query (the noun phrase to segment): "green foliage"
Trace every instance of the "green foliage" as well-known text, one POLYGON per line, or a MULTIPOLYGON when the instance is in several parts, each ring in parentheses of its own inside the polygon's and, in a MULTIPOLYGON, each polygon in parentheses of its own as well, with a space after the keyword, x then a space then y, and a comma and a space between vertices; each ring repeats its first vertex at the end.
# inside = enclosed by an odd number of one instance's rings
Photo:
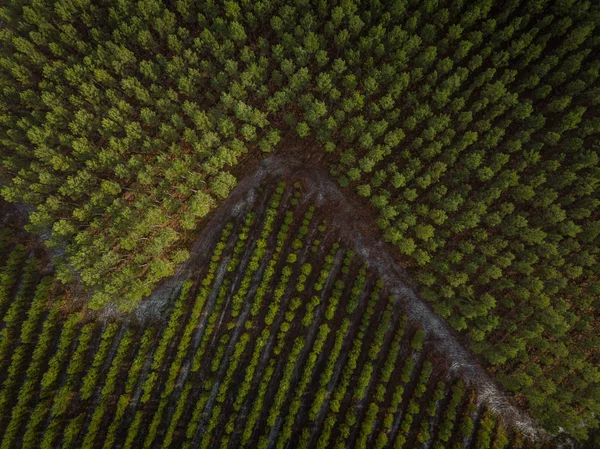
MULTIPOLYGON (((100 7, 81 2, 9 3, 0 10, 3 25, 0 35, 0 191, 3 199, 29 206, 27 230, 40 234, 54 253, 57 277, 65 283, 80 281, 93 309, 115 304, 123 311, 131 311, 190 256, 186 249, 203 217, 230 195, 244 164, 260 155, 282 149, 300 139, 314 146, 306 150, 312 161, 325 161, 339 183, 371 204, 384 238, 397 247, 422 294, 497 372, 499 378, 551 433, 564 428, 580 440, 597 424, 598 294, 598 97, 598 7, 595 2, 463 2, 456 5, 418 2, 358 4, 352 1, 327 7, 321 2, 180 2, 110 2, 100 7)), ((303 229, 291 238, 292 254, 277 253, 263 264, 262 238, 240 287, 230 279, 216 287, 214 300, 221 311, 232 288, 235 296, 232 319, 241 316, 252 276, 266 273, 251 316, 278 328, 288 280, 302 296, 321 267, 301 256, 308 235, 303 229), (278 280, 271 308, 263 313, 261 307, 272 279, 278 280), (279 257, 295 267, 291 273, 279 269, 279 257), (296 270, 307 262, 314 268, 312 275, 296 270)), ((18 246, 5 256, 6 239, 1 239, 0 314, 6 322, 0 356, 16 368, 28 363, 28 351, 12 343, 27 297, 16 274, 30 255, 18 246)), ((40 384, 44 394, 53 390, 71 353, 77 326, 63 328, 40 384)), ((362 309, 357 289, 364 280, 359 270, 354 279, 339 279, 349 296, 338 293, 313 308, 313 323, 326 303, 325 319, 332 320, 342 299, 348 314, 362 309)), ((143 403, 148 403, 175 332, 170 322, 145 383, 143 403)), ((74 415, 62 446, 77 446, 86 420, 74 415)), ((23 334, 25 345, 33 344, 41 314, 35 305, 23 334)), ((221 322, 213 317, 199 340, 202 358, 221 322)), ((45 404, 32 405, 38 423, 43 422, 45 404)), ((16 384, 17 374, 10 373, 4 390, 16 384)), ((132 429, 127 446, 139 444, 132 429)), ((172 312, 173 324, 185 314, 172 312)), ((127 420, 141 427, 141 416, 127 420)), ((238 253, 232 271, 244 257, 238 253)))

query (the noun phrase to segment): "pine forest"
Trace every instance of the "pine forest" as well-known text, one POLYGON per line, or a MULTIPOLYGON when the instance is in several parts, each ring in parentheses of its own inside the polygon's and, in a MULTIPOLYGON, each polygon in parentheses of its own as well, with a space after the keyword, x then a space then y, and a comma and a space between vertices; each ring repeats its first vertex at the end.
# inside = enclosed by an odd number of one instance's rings
POLYGON ((21 448, 422 449, 600 449, 600 3, 590 0, 7 0, 0 2, 0 449, 21 448))

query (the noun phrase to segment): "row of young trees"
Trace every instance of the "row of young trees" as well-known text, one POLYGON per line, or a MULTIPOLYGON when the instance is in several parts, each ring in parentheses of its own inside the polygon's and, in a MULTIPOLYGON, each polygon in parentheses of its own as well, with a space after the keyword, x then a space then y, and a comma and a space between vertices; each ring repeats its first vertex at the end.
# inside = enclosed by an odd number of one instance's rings
MULTIPOLYGON (((228 271, 238 278, 238 283, 232 284, 225 279, 219 291, 219 299, 226 300, 226 296, 231 295, 238 305, 234 303, 231 310, 215 307, 211 312, 209 322, 220 322, 228 330, 245 327, 238 321, 249 314, 256 317, 263 309, 265 296, 269 285, 276 273, 275 266, 283 256, 284 244, 289 234, 292 216, 289 210, 284 214, 285 218, 281 221, 282 212, 278 213, 284 191, 285 184, 280 183, 268 200, 262 221, 254 225, 260 227, 260 232, 253 231, 256 239, 249 241, 240 239, 234 250, 234 258, 229 262, 228 271), (262 278, 252 298, 247 297, 257 273, 262 278), (267 252, 267 241, 276 234, 276 247, 273 252, 267 252), (237 266, 242 258, 246 260, 246 265, 237 266), (243 271, 243 276, 235 275, 236 270, 243 271), (228 316, 231 321, 225 325, 224 321, 228 316), (244 310, 240 310, 241 304, 245 304, 244 310)), ((213 431, 221 418, 221 405, 229 391, 231 378, 238 364, 237 360, 244 351, 250 334, 244 333, 236 344, 236 332, 221 336, 217 347, 213 348, 209 345, 201 347, 202 355, 206 358, 212 351, 210 372, 203 377, 203 387, 187 429, 185 446, 190 446, 201 428, 205 429, 197 443, 204 446, 209 443, 213 431), (217 388, 216 402, 210 399, 210 392, 217 388), (227 354, 227 348, 234 344, 233 355, 227 354), (226 365, 234 355, 236 360, 228 366, 226 365), (222 382, 223 376, 230 381, 222 382)), ((258 362, 258 352, 255 351, 251 363, 247 366, 245 379, 238 389, 234 409, 238 411, 248 392, 248 386, 258 362)), ((262 348, 270 334, 266 328, 256 343, 258 349, 262 348)), ((249 235, 251 226, 255 222, 246 220, 246 224, 240 235, 249 235)), ((197 370, 202 370, 198 351, 195 357, 197 370)), ((229 419, 227 434, 231 431, 232 421, 237 414, 233 413, 229 419)), ((287 194, 282 209, 289 207, 287 194)), ((218 332, 218 328, 210 326, 210 333, 218 332)), ((251 323, 247 321, 245 328, 252 329, 251 323)), ((206 333, 202 342, 208 341, 206 333)), ((194 385, 194 381, 188 381, 190 386, 194 385)), ((224 441, 228 441, 228 436, 224 435, 224 441)), ((216 334, 211 340, 217 341, 216 334)))

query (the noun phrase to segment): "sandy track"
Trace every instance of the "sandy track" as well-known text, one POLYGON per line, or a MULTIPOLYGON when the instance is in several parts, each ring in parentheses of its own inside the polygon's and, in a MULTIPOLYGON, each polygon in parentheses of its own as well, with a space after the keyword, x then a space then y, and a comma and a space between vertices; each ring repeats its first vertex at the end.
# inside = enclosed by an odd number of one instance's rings
POLYGON ((485 404, 507 424, 513 425, 526 435, 533 438, 541 436, 543 431, 532 418, 509 401, 509 395, 496 383, 470 350, 463 345, 455 331, 422 299, 395 255, 396 249, 378 237, 380 233, 374 221, 355 199, 348 197, 323 168, 298 161, 281 154, 263 159, 255 172, 243 179, 215 213, 191 251, 192 258, 178 270, 178 284, 196 266, 198 259, 218 234, 218 230, 231 218, 252 207, 257 197, 257 188, 266 177, 282 178, 289 182, 301 181, 304 185, 306 193, 317 205, 325 210, 329 220, 329 227, 337 230, 348 246, 355 250, 384 281, 387 289, 396 299, 397 305, 405 311, 412 322, 419 325, 428 335, 439 352, 448 356, 455 374, 464 378, 478 391, 478 401, 485 404))

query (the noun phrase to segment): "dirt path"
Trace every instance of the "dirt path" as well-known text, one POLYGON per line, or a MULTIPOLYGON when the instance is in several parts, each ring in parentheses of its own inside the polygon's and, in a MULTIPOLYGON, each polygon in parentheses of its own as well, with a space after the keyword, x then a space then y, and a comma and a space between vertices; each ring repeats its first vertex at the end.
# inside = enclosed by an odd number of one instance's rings
MULTIPOLYGON (((478 400, 487 405, 507 423, 515 426, 523 433, 533 438, 540 436, 543 432, 534 420, 523 411, 509 402, 509 396, 494 380, 473 354, 461 344, 458 336, 443 319, 436 314, 429 305, 421 299, 407 274, 398 261, 397 249, 382 240, 375 222, 356 200, 347 196, 323 168, 302 162, 283 155, 275 155, 262 160, 255 172, 242 180, 227 199, 221 204, 191 250, 192 257, 178 271, 176 285, 188 275, 211 243, 218 235, 218 230, 231 218, 252 207, 257 197, 257 188, 266 177, 281 177, 290 182, 300 181, 304 184, 306 193, 327 213, 330 227, 338 229, 348 245, 370 265, 384 281, 387 289, 396 299, 398 306, 404 309, 411 321, 419 325, 428 335, 440 353, 447 354, 457 375, 463 376, 478 390, 478 400)), ((160 296, 160 291, 152 296, 160 296)))

